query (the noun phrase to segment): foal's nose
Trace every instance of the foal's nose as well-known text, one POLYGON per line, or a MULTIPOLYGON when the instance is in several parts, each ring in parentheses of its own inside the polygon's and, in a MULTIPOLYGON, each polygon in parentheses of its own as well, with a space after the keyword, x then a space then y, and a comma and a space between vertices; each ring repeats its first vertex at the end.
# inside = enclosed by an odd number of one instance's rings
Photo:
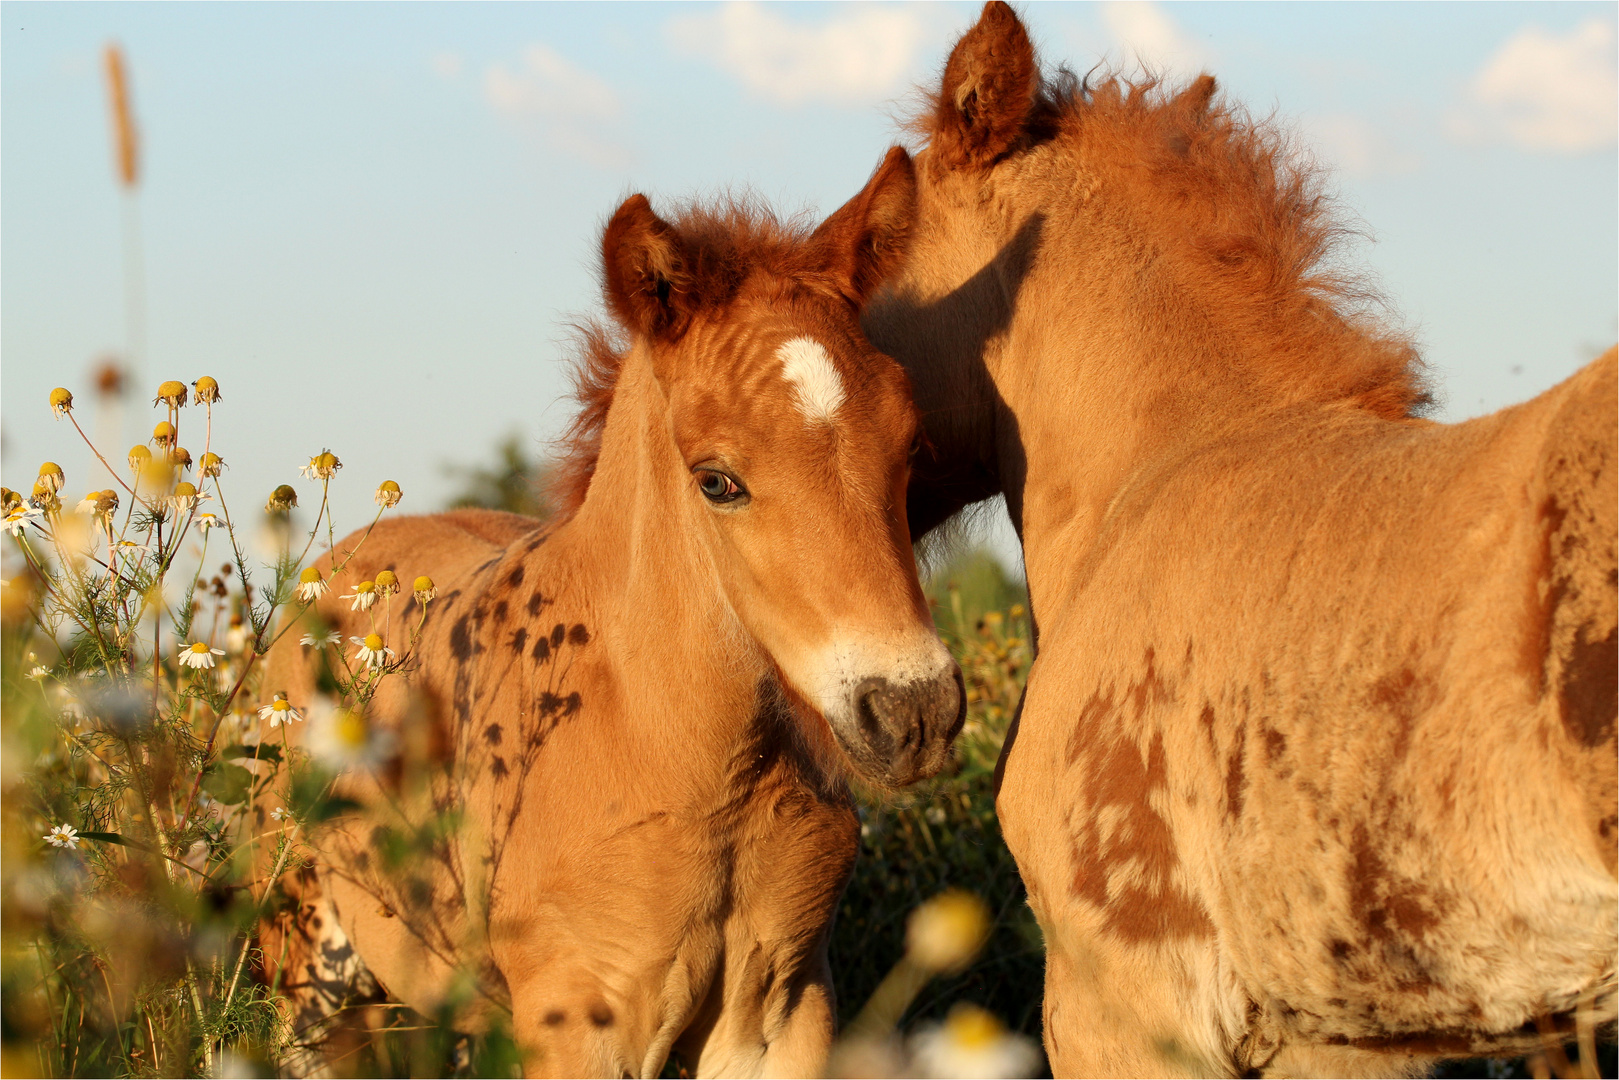
POLYGON ((902 786, 935 775, 946 764, 951 743, 962 727, 965 714, 965 696, 960 669, 951 663, 949 670, 931 677, 897 682, 884 677, 869 677, 855 685, 855 712, 864 737, 877 759, 886 763, 889 782, 902 786))

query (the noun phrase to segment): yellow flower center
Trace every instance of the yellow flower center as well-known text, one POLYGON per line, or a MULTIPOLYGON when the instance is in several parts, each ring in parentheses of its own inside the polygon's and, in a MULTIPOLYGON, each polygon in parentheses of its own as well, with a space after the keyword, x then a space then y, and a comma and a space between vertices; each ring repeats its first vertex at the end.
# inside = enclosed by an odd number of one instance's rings
POLYGON ((373 652, 380 651, 383 647, 383 641, 380 636, 373 633, 368 635, 364 639, 364 643, 365 647, 373 652))
POLYGON ((289 702, 284 698, 278 698, 273 701, 271 707, 273 711, 282 712, 290 711, 291 707, 289 702))
POLYGON ((361 749, 366 745, 368 734, 368 726, 363 716, 356 712, 344 709, 339 711, 332 724, 334 739, 342 746, 353 749, 361 749))
POLYGON ((430 577, 423 575, 415 579, 413 587, 415 592, 425 592, 434 589, 434 583, 430 577))
POLYGON ((300 573, 300 581, 303 583, 312 583, 321 581, 321 576, 318 570, 313 567, 307 567, 300 573))
POLYGON ((356 591, 363 594, 372 593, 375 589, 375 583, 371 581, 363 581, 356 586, 356 591))
POLYGON ((945 1026, 951 1044, 961 1050, 981 1050, 995 1043, 1002 1036, 1002 1026, 995 1016, 983 1009, 969 1005, 961 1005, 953 1009, 947 1019, 945 1026))
POLYGON ((190 645, 190 651, 195 654, 205 654, 209 652, 209 647, 204 643, 199 642, 190 645))

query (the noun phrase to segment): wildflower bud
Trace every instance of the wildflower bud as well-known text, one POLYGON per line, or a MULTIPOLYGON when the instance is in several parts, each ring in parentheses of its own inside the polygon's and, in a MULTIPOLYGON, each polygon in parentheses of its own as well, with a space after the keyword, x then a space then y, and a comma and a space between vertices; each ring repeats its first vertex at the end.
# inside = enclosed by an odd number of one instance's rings
POLYGON ((165 450, 175 446, 177 439, 177 431, 173 424, 166 420, 158 423, 153 430, 152 441, 165 450))
POLYGON ((396 574, 390 570, 383 570, 376 575, 374 581, 377 593, 384 596, 391 595, 399 591, 399 584, 396 574))
POLYGON ((200 459, 200 471, 203 476, 210 477, 218 477, 225 464, 220 456, 212 452, 205 452, 200 459))
POLYGON ((176 380, 169 380, 161 384, 158 390, 158 395, 154 400, 153 405, 166 404, 172 407, 184 407, 187 402, 187 388, 183 382, 176 380))
POLYGON ((402 497, 402 492, 397 482, 390 480, 385 480, 378 487, 375 497, 375 502, 384 508, 391 508, 399 503, 402 497))
POLYGON ((168 456, 171 462, 178 468, 188 468, 192 466, 193 460, 188 450, 179 446, 169 452, 168 456))
POLYGON ((59 387, 52 390, 49 397, 50 406, 53 412, 58 418, 70 412, 72 408, 73 396, 66 388, 59 387))
POLYGON ((283 484, 274 489, 265 506, 266 513, 285 513, 298 505, 297 495, 295 490, 292 486, 283 484))
POLYGON ((213 377, 205 376, 195 381, 193 385, 195 399, 200 403, 211 404, 222 399, 217 381, 213 377))
POLYGON ((60 490, 65 482, 65 478, 61 467, 53 462, 47 461, 40 466, 38 479, 36 487, 41 484, 47 486, 50 492, 54 493, 60 490))
POLYGON ((433 581, 428 575, 417 576, 413 584, 415 600, 424 605, 436 597, 437 591, 433 581))
POLYGON ((915 965, 932 972, 951 972, 963 969, 980 950, 987 939, 991 925, 989 912, 981 899, 963 890, 952 889, 940 894, 917 908, 910 917, 907 928, 907 956, 915 965))
POLYGON ((8 488, 0 487, 0 513, 8 514, 22 506, 23 500, 18 493, 8 488))
POLYGON ((144 445, 136 445, 129 450, 128 461, 132 471, 139 473, 151 458, 151 451, 144 445))

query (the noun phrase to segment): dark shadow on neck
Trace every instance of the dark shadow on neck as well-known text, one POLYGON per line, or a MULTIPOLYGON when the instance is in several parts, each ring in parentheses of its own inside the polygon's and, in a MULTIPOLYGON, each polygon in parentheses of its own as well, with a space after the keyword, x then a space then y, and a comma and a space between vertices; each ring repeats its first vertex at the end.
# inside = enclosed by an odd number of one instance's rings
POLYGON ((1035 265, 1041 242, 1044 213, 1032 213, 992 260, 950 293, 927 304, 903 294, 889 294, 871 305, 862 321, 871 342, 900 362, 910 374, 928 437, 914 464, 906 501, 912 537, 920 538, 967 506, 1014 488, 1020 497, 1025 464, 1017 423, 990 376, 984 358, 990 343, 1009 332, 1023 283, 1035 265))

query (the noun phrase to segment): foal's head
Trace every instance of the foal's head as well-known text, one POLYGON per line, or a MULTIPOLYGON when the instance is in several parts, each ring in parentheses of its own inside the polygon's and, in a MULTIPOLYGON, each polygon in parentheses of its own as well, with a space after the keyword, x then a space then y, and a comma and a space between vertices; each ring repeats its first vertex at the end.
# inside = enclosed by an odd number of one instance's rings
POLYGON ((809 234, 744 208, 694 209, 665 222, 639 194, 623 203, 602 238, 605 291, 609 308, 633 338, 629 356, 644 349, 666 406, 671 513, 690 527, 709 573, 739 627, 766 655, 787 694, 824 718, 837 744, 863 777, 884 785, 907 784, 942 768, 965 710, 958 669, 937 636, 919 586, 905 512, 907 482, 921 427, 904 370, 869 344, 857 324, 862 304, 903 256, 914 202, 915 180, 910 158, 895 147, 858 195, 809 234))

